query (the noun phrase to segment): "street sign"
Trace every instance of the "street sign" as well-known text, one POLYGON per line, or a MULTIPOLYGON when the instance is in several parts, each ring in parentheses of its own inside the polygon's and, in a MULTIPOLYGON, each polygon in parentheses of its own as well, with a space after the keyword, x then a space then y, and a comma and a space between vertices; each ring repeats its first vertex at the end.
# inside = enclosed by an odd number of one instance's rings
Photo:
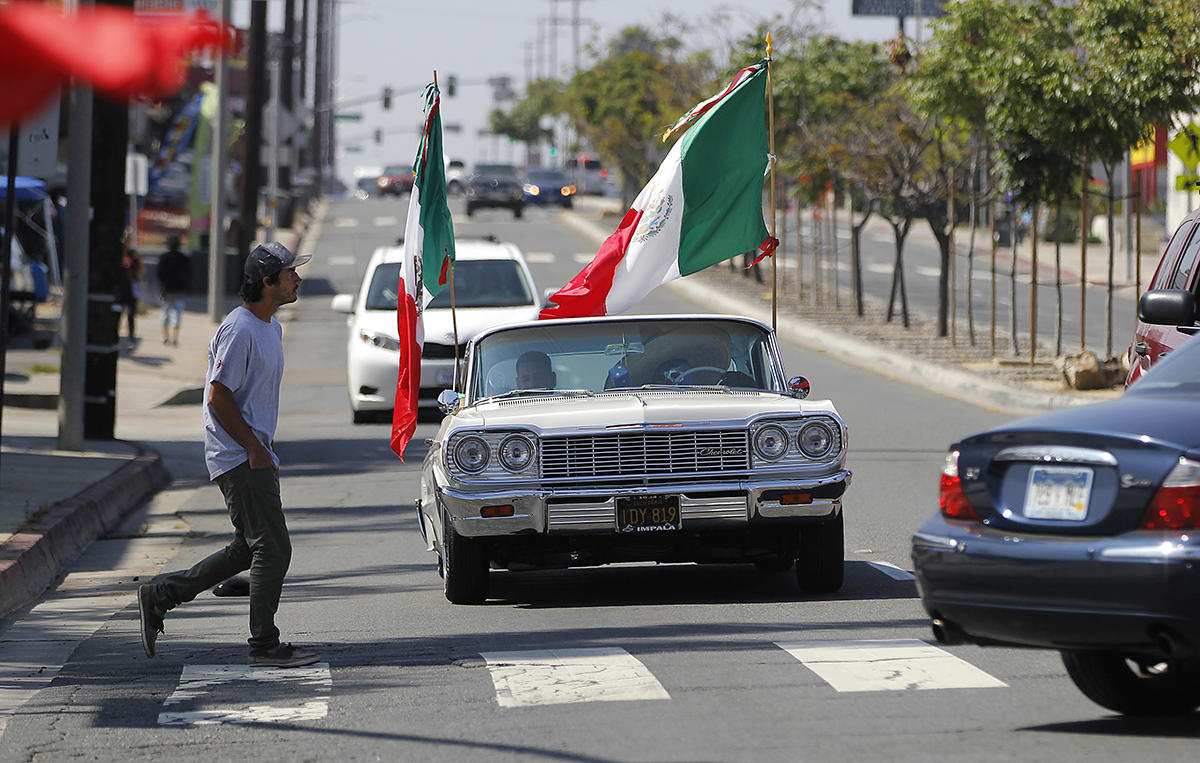
POLYGON ((1192 191, 1200 189, 1200 175, 1180 175, 1176 177, 1176 186, 1175 190, 1180 191, 1192 191))
POLYGON ((917 16, 928 17, 942 16, 945 12, 942 7, 944 0, 852 0, 852 15, 873 15, 882 16, 913 17, 917 16))
POLYGON ((1195 122, 1191 122, 1182 128, 1180 132, 1168 143, 1168 147, 1181 161, 1190 172, 1195 173, 1200 162, 1200 127, 1195 122))
POLYGON ((341 121, 362 121, 362 112, 341 112, 335 114, 335 119, 341 121))

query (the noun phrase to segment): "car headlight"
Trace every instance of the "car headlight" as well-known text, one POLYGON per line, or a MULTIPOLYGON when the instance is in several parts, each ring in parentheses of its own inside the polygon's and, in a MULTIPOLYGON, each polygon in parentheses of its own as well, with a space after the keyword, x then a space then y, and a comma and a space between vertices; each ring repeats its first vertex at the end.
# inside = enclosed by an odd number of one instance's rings
POLYGON ((535 446, 529 438, 523 435, 510 435, 501 442, 499 449, 499 461, 506 470, 516 473, 524 471, 533 463, 535 452, 535 446))
POLYGON ((489 460, 489 453, 488 446, 483 438, 476 436, 466 436, 459 440, 454 448, 453 457, 457 466, 465 472, 473 474, 480 472, 486 467, 489 460))
POLYGON ((385 334, 375 332, 364 329, 360 329, 358 333, 358 339, 364 343, 381 349, 393 351, 399 351, 400 344, 398 339, 385 334))
POLYGON ((833 432, 827 424, 819 422, 812 422, 802 427, 797 437, 797 445, 804 454, 811 458, 820 458, 828 455, 834 444, 835 440, 833 432))
POLYGON ((539 186, 533 184, 529 184, 525 186, 525 192, 531 196, 535 196, 539 194, 540 190, 539 186))
POLYGON ((569 196, 575 193, 576 190, 574 186, 563 186, 560 193, 564 196, 569 196))
POLYGON ((786 454, 788 447, 788 436, 781 426, 774 425, 768 425, 759 429, 754 437, 754 449, 759 456, 768 461, 777 461, 786 454))

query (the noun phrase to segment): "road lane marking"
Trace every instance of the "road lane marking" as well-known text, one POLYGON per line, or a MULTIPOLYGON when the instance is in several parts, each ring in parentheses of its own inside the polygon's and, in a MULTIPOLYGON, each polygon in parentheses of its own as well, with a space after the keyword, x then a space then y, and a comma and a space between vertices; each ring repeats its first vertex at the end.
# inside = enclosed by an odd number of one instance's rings
POLYGON ((203 705, 205 698, 226 685, 240 681, 251 681, 268 685, 274 705, 253 704, 254 688, 238 687, 237 695, 249 695, 246 702, 235 704, 213 704, 208 707, 198 706, 190 710, 174 710, 159 712, 158 725, 179 726, 292 722, 319 720, 327 715, 332 682, 328 663, 317 663, 312 666, 286 669, 240 665, 184 665, 177 689, 163 703, 164 708, 186 704, 203 705), (290 692, 295 694, 298 701, 284 705, 278 695, 290 692))
POLYGON ((373 219, 373 224, 378 227, 393 226, 397 225, 399 219, 395 216, 378 216, 373 219))
POLYGON ((583 253, 577 253, 573 255, 573 260, 578 263, 590 263, 595 258, 596 254, 595 252, 585 252, 583 253))
POLYGON ((576 648, 482 653, 494 683, 498 703, 502 708, 597 701, 621 701, 671 699, 668 692, 639 660, 621 648, 576 648))
POLYGON ((334 226, 337 228, 351 228, 356 227, 360 224, 357 218, 345 217, 337 217, 334 221, 334 226))
POLYGON ((356 258, 351 255, 339 255, 330 257, 324 259, 325 263, 332 266, 341 266, 354 265, 356 262, 356 258))
POLYGON ((873 561, 867 563, 872 567, 878 570, 894 580, 901 581, 910 581, 915 579, 913 574, 893 564, 886 562, 879 562, 873 561))
POLYGON ((554 253, 548 252, 528 252, 525 256, 527 263, 546 264, 551 264, 557 262, 557 257, 554 253))
POLYGON ((840 692, 982 688, 1006 687, 1004 682, 937 647, 916 639, 809 642, 775 642, 782 648, 840 692))

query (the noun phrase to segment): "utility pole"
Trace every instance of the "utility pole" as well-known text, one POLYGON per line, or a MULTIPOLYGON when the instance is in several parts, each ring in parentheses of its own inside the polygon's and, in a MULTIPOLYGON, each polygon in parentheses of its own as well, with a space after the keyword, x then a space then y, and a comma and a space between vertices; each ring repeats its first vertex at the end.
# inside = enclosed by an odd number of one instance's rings
POLYGON ((311 155, 316 172, 317 194, 325 193, 327 147, 331 140, 330 129, 332 122, 332 102, 329 96, 331 32, 329 26, 331 14, 332 0, 315 0, 316 6, 314 84, 313 101, 315 105, 314 128, 314 139, 311 155))
POLYGON ((257 235, 259 194, 261 183, 261 149, 263 134, 263 106, 265 91, 266 25, 267 0, 252 0, 250 38, 248 57, 249 83, 246 107, 245 162, 239 215, 238 240, 239 265, 244 262, 257 235))
MULTIPOLYGON (((295 79, 296 43, 295 0, 285 0, 284 21, 280 68, 281 76, 279 91, 281 95, 279 102, 286 111, 295 115, 295 79)), ((280 164, 278 177, 279 189, 285 200, 283 212, 280 218, 280 227, 292 228, 294 212, 294 196, 292 192, 292 169, 296 160, 290 137, 280 149, 284 160, 280 164)))
MULTIPOLYGON (((212 323, 219 323, 225 315, 226 279, 226 228, 225 224, 226 204, 225 182, 228 165, 228 140, 229 110, 228 106, 229 74, 227 58, 221 54, 214 57, 214 74, 217 104, 212 126, 213 131, 210 176, 210 213, 207 312, 212 323)), ((230 22, 232 0, 221 0, 219 21, 224 25, 230 22)))
MULTIPOLYGON (((114 438, 116 407, 117 364, 119 354, 119 320, 122 308, 115 296, 118 279, 122 278, 123 234, 125 223, 125 156, 128 143, 128 105, 97 97, 94 101, 91 151, 92 155, 90 192, 92 205, 88 277, 88 297, 84 391, 84 435, 85 439, 110 440, 114 438)), ((106 0, 105 4, 133 10, 133 0, 106 0)))

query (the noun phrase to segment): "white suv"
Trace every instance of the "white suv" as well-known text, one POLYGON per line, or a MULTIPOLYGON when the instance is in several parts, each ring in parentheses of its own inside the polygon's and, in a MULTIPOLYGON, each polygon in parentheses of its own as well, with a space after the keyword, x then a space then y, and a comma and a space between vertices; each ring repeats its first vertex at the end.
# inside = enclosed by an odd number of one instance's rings
MULTIPOLYGON (((353 422, 389 421, 394 405, 400 354, 396 313, 400 266, 404 250, 403 244, 375 249, 357 294, 338 294, 330 305, 336 311, 348 314, 349 335, 347 349, 348 388, 353 422)), ((541 306, 531 272, 518 246, 486 237, 456 239, 455 298, 460 359, 467 342, 478 332, 498 325, 537 319, 541 306)), ((425 342, 423 347, 418 405, 423 408, 436 408, 438 393, 453 386, 455 349, 450 290, 446 288, 429 304, 424 313, 425 342)))

